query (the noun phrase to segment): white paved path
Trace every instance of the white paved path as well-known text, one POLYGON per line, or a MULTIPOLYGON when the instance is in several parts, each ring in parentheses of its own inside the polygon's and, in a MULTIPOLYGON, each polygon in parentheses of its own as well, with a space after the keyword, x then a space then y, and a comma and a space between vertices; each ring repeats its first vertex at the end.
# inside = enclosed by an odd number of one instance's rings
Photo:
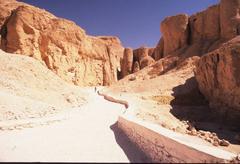
POLYGON ((0 131, 0 161, 23 161, 38 162, 50 161, 61 162, 59 161, 68 162, 74 161, 83 162, 142 162, 147 161, 143 154, 126 138, 126 136, 117 129, 116 122, 119 114, 125 110, 124 106, 106 101, 103 98, 92 92, 92 102, 84 107, 84 109, 74 111, 67 114, 67 119, 50 125, 24 129, 22 130, 4 131, 0 131))

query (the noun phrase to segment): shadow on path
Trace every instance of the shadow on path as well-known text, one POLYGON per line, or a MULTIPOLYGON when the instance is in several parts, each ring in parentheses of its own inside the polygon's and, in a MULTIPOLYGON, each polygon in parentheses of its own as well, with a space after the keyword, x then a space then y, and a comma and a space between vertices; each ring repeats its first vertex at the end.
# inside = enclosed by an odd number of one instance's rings
POLYGON ((117 144, 120 146, 128 158, 131 163, 152 163, 150 159, 146 156, 144 152, 139 149, 135 144, 131 142, 127 136, 126 136, 122 130, 118 128, 117 123, 116 121, 116 123, 110 126, 110 128, 114 133, 117 144))

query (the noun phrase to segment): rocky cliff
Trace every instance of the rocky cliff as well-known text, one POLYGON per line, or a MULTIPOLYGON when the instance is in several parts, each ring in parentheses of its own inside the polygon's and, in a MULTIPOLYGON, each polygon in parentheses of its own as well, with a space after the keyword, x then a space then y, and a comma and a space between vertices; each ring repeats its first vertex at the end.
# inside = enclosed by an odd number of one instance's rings
POLYGON ((199 56, 216 49, 220 47, 222 43, 226 42, 239 34, 240 16, 239 10, 240 8, 240 0, 221 0, 219 4, 211 6, 205 10, 197 13, 193 15, 189 16, 185 14, 181 14, 165 18, 161 23, 160 30, 162 34, 162 37, 157 46, 155 51, 155 55, 157 59, 170 55, 179 54, 177 55, 192 56, 196 55, 199 56))
POLYGON ((123 55, 123 48, 119 39, 115 37, 98 36, 98 37, 88 36, 85 31, 78 26, 73 22, 55 16, 44 10, 28 5, 11 0, 12 1, 0 1, 1 5, 6 11, 2 11, 3 14, 0 14, 1 20, 1 49, 7 52, 27 55, 41 61, 51 70, 67 82, 82 86, 105 85, 109 85, 117 81, 117 69, 120 68, 120 59, 123 55), (12 6, 6 9, 5 6, 12 6))
POLYGON ((197 68, 195 72, 195 75, 198 82, 200 91, 204 94, 209 101, 212 108, 216 109, 216 114, 222 116, 226 119, 228 123, 234 123, 238 124, 240 116, 240 66, 239 67, 240 59, 240 35, 232 40, 226 43, 218 49, 203 56, 202 56, 197 65, 197 68))
POLYGON ((121 74, 120 78, 123 78, 128 75, 138 71, 144 68, 145 67, 150 65, 155 62, 154 58, 155 58, 154 54, 155 48, 143 47, 139 47, 141 48, 134 49, 134 50, 130 48, 125 48, 124 55, 121 64, 121 74))
POLYGON ((178 57, 178 61, 176 62, 176 66, 187 57, 196 56, 202 56, 199 61, 195 73, 196 79, 199 85, 199 88, 202 93, 208 100, 212 108, 215 109, 216 115, 228 120, 227 123, 235 123, 236 126, 240 116, 240 110, 239 101, 240 97, 239 90, 239 67, 240 59, 239 55, 240 39, 238 35, 240 34, 240 0, 221 0, 219 4, 211 6, 205 10, 197 13, 191 16, 185 14, 181 14, 165 18, 161 23, 160 29, 162 33, 162 37, 156 47, 154 52, 154 56, 156 60, 166 61, 167 57, 174 56, 178 57))

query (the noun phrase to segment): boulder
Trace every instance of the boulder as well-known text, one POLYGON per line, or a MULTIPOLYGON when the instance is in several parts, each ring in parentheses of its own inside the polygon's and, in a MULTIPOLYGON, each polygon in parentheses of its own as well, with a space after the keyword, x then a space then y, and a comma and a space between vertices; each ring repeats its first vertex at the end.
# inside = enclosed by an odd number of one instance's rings
POLYGON ((21 6, 12 12, 11 16, 7 19, 2 27, 2 49, 7 52, 27 55, 41 61, 51 70, 63 79, 68 82, 81 86, 109 85, 117 81, 117 71, 120 67, 120 58, 122 58, 124 49, 117 37, 107 37, 105 36, 95 37, 87 35, 85 31, 78 26, 73 22, 55 16, 46 11, 29 5, 21 6))
POLYGON ((122 64, 122 68, 121 69, 122 73, 122 77, 124 77, 132 73, 133 61, 133 50, 130 48, 125 48, 124 53, 122 64))
POLYGON ((230 122, 238 122, 240 115, 240 73, 239 75, 240 69, 239 65, 240 61, 240 35, 232 40, 224 44, 220 48, 201 57, 198 63, 196 68, 195 73, 196 78, 199 85, 199 88, 203 95, 207 98, 209 102, 211 107, 215 109, 216 113, 225 118, 230 120, 230 122))
POLYGON ((164 47, 163 56, 167 56, 168 54, 173 52, 187 45, 188 43, 189 32, 188 25, 188 15, 184 14, 179 14, 179 15, 168 17, 164 19, 161 23, 161 27, 160 27, 163 37, 164 43, 164 47))

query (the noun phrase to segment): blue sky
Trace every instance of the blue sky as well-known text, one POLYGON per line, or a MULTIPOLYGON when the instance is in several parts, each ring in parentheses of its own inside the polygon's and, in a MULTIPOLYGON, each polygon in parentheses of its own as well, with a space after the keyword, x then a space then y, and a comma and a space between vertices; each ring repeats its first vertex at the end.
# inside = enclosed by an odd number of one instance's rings
POLYGON ((129 47, 136 48, 142 46, 154 47, 157 43, 161 35, 160 32, 160 22, 167 16, 175 15, 181 13, 186 13, 190 15, 206 8, 211 5, 219 2, 219 0, 19 0, 46 10, 52 13, 56 16, 72 20, 85 30, 90 35, 111 35, 119 37, 125 47, 129 47))

